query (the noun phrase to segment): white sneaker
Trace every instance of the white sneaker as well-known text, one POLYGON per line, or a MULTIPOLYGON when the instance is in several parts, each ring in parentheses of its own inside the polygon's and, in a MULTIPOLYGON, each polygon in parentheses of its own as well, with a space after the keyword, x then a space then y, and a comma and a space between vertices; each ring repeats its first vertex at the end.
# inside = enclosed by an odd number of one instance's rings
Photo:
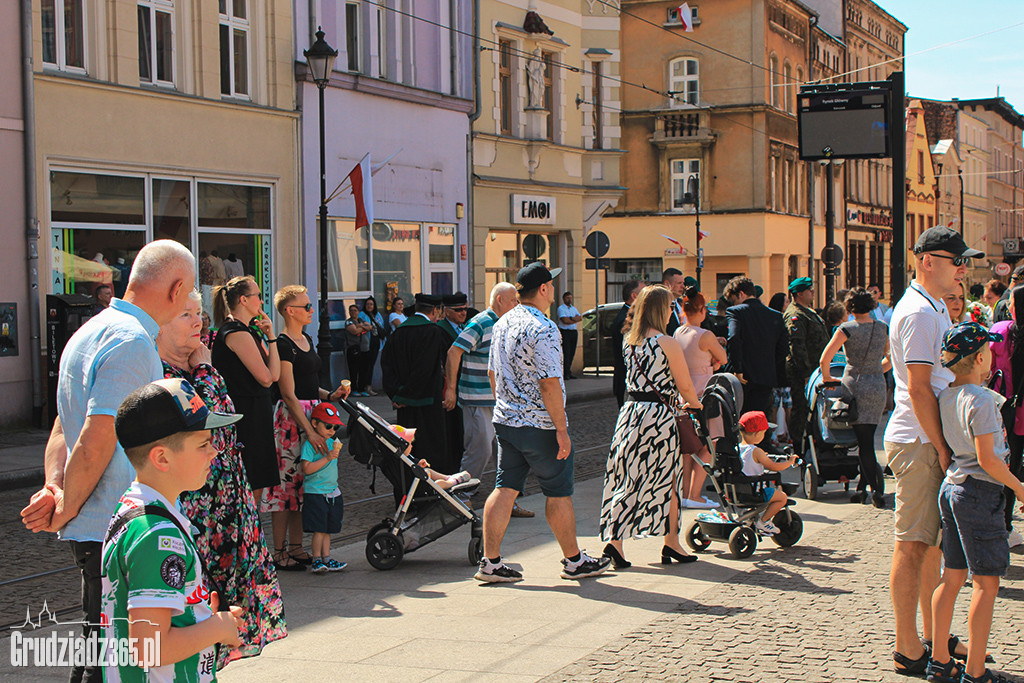
POLYGON ((1011 531, 1008 538, 1009 546, 1011 548, 1018 547, 1024 545, 1024 539, 1020 533, 1016 531, 1011 531))
POLYGON ((720 504, 705 497, 700 500, 694 500, 686 499, 681 502, 681 506, 687 509, 714 509, 720 507, 720 504))
POLYGON ((761 535, 771 536, 780 532, 780 529, 770 522, 760 519, 755 522, 755 528, 761 535))

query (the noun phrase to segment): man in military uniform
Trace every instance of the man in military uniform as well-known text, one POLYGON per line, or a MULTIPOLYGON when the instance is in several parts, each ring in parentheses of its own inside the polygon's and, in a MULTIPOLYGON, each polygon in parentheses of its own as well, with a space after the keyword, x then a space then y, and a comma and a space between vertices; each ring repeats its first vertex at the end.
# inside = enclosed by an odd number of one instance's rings
POLYGON ((789 337, 789 350, 786 363, 792 401, 792 407, 789 431, 795 448, 800 451, 809 411, 805 390, 807 382, 814 369, 819 366, 821 355, 830 338, 824 321, 811 307, 814 299, 813 281, 808 277, 793 279, 789 286, 791 301, 784 314, 784 318, 789 337))
MULTIPOLYGON (((447 365, 447 354, 452 344, 463 330, 467 319, 467 308, 468 298, 466 294, 461 292, 443 296, 444 312, 444 317, 437 322, 437 326, 445 332, 447 343, 443 363, 447 365)), ((444 458, 445 462, 460 463, 463 456, 464 426, 461 407, 457 406, 452 409, 447 409, 444 416, 447 435, 447 443, 449 451, 444 458)))
POLYGON ((383 386, 397 411, 397 424, 418 429, 412 452, 413 459, 426 458, 434 470, 447 474, 458 472, 459 460, 450 461, 443 402, 444 362, 451 342, 437 323, 443 299, 439 296, 419 293, 415 297, 415 313, 393 331, 384 348, 381 359, 383 386))

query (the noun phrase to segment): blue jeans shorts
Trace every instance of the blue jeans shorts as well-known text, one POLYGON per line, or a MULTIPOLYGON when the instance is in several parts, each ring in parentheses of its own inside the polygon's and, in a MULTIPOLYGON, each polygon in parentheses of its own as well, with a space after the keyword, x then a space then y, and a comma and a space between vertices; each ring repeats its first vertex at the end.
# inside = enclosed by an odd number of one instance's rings
POLYGON ((531 471, 535 474, 546 497, 570 497, 574 491, 574 449, 565 460, 557 460, 557 454, 559 449, 555 430, 547 430, 530 427, 512 427, 496 423, 494 424, 498 445, 496 487, 523 490, 527 475, 531 471))
POLYGON ((771 500, 774 495, 776 491, 776 487, 768 485, 764 487, 761 492, 764 501, 767 502, 771 500))
POLYGON ((1002 486, 968 476, 963 484, 955 484, 944 478, 940 488, 939 505, 942 521, 942 548, 946 568, 958 570, 969 569, 976 576, 1005 576, 1009 565, 1009 547, 1004 515, 1005 498, 1002 486))
POLYGON ((340 492, 335 496, 328 496, 323 494, 305 493, 303 497, 302 512, 303 531, 307 533, 322 533, 335 534, 340 532, 342 526, 344 505, 340 492))

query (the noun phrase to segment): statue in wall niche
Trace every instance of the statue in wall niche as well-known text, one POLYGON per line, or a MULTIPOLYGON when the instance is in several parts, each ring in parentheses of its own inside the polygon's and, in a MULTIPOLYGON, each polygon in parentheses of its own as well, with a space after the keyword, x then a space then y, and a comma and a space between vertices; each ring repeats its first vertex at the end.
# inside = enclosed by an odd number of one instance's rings
POLYGON ((527 109, 544 109, 544 65, 541 51, 539 47, 534 49, 526 64, 527 80, 527 109))

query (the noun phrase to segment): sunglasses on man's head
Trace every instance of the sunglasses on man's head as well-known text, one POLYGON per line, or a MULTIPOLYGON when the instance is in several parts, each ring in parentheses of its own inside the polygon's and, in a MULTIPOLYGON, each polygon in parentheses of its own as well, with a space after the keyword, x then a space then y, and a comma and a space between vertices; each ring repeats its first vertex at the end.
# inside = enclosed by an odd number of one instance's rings
POLYGON ((303 305, 288 305, 287 308, 298 308, 303 309, 308 312, 313 309, 313 303, 307 303, 303 305))
POLYGON ((934 257, 938 257, 952 261, 953 265, 957 267, 965 265, 968 261, 969 257, 963 256, 956 256, 956 257, 940 254, 933 252, 928 252, 928 254, 934 257))

